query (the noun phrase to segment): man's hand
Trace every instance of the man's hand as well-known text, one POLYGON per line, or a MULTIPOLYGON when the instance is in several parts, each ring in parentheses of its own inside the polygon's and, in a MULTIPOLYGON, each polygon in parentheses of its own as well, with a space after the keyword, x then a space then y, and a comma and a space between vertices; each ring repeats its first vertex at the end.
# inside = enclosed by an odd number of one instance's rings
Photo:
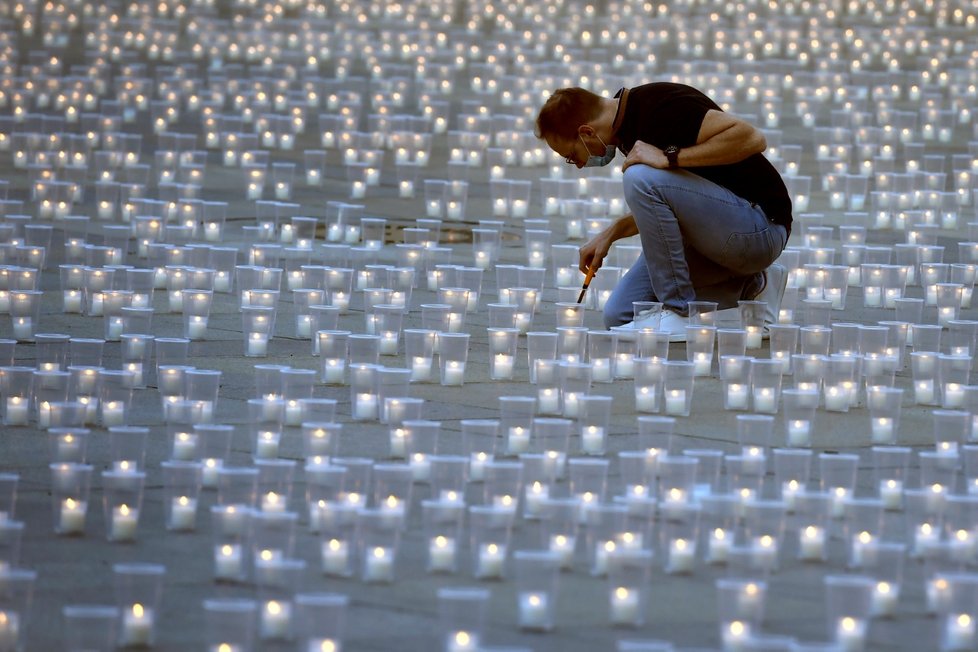
POLYGON ((600 268, 604 259, 608 254, 613 243, 613 241, 603 232, 597 235, 579 249, 579 268, 582 273, 587 274, 589 268, 593 266, 595 270, 600 268))
POLYGON ((668 159, 661 149, 653 145, 637 140, 628 153, 622 166, 623 171, 634 164, 644 164, 655 168, 664 169, 669 168, 669 163, 668 159))

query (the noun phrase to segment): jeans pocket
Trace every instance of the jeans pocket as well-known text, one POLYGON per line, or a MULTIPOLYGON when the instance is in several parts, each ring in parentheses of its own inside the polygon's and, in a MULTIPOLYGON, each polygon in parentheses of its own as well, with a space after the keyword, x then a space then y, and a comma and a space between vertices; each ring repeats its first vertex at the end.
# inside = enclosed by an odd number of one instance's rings
POLYGON ((733 233, 729 235, 723 249, 721 264, 730 269, 745 275, 759 272, 767 268, 777 257, 780 253, 778 246, 780 239, 774 231, 774 227, 769 226, 761 230, 747 233, 733 233))

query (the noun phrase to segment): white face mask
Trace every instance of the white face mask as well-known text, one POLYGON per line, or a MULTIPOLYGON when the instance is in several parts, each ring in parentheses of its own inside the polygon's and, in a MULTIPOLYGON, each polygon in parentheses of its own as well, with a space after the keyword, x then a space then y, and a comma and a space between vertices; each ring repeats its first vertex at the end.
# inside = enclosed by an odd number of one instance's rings
POLYGON ((609 145, 605 145, 601 139, 595 133, 595 136, 605 148, 604 155, 592 155, 588 147, 581 134, 579 136, 589 156, 583 167, 601 167, 610 163, 615 157, 617 151, 616 147, 609 145))

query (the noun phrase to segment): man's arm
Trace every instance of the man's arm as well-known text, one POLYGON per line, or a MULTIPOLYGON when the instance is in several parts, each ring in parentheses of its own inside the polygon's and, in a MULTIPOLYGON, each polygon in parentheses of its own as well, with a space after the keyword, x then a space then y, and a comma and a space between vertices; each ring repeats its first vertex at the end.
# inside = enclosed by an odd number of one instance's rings
MULTIPOLYGON (((706 114, 701 125, 695 145, 681 149, 678 156, 678 167, 704 167, 736 163, 745 159, 766 149, 766 139, 758 129, 745 121, 722 111, 710 110, 706 114)), ((662 169, 669 168, 669 162, 662 150, 650 144, 637 140, 623 163, 623 170, 633 164, 640 163, 662 169)))
POLYGON ((618 219, 580 248, 579 268, 581 272, 586 274, 589 268, 594 264, 596 269, 600 268, 604 259, 608 254, 612 245, 615 241, 636 235, 638 231, 633 215, 629 214, 618 219))

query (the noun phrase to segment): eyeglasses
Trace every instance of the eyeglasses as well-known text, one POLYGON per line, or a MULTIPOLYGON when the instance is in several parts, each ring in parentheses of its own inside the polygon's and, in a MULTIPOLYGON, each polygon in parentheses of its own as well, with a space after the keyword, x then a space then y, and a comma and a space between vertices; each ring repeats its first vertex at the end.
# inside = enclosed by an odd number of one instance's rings
POLYGON ((572 165, 577 165, 576 161, 573 157, 573 154, 569 155, 565 158, 565 163, 572 165))

